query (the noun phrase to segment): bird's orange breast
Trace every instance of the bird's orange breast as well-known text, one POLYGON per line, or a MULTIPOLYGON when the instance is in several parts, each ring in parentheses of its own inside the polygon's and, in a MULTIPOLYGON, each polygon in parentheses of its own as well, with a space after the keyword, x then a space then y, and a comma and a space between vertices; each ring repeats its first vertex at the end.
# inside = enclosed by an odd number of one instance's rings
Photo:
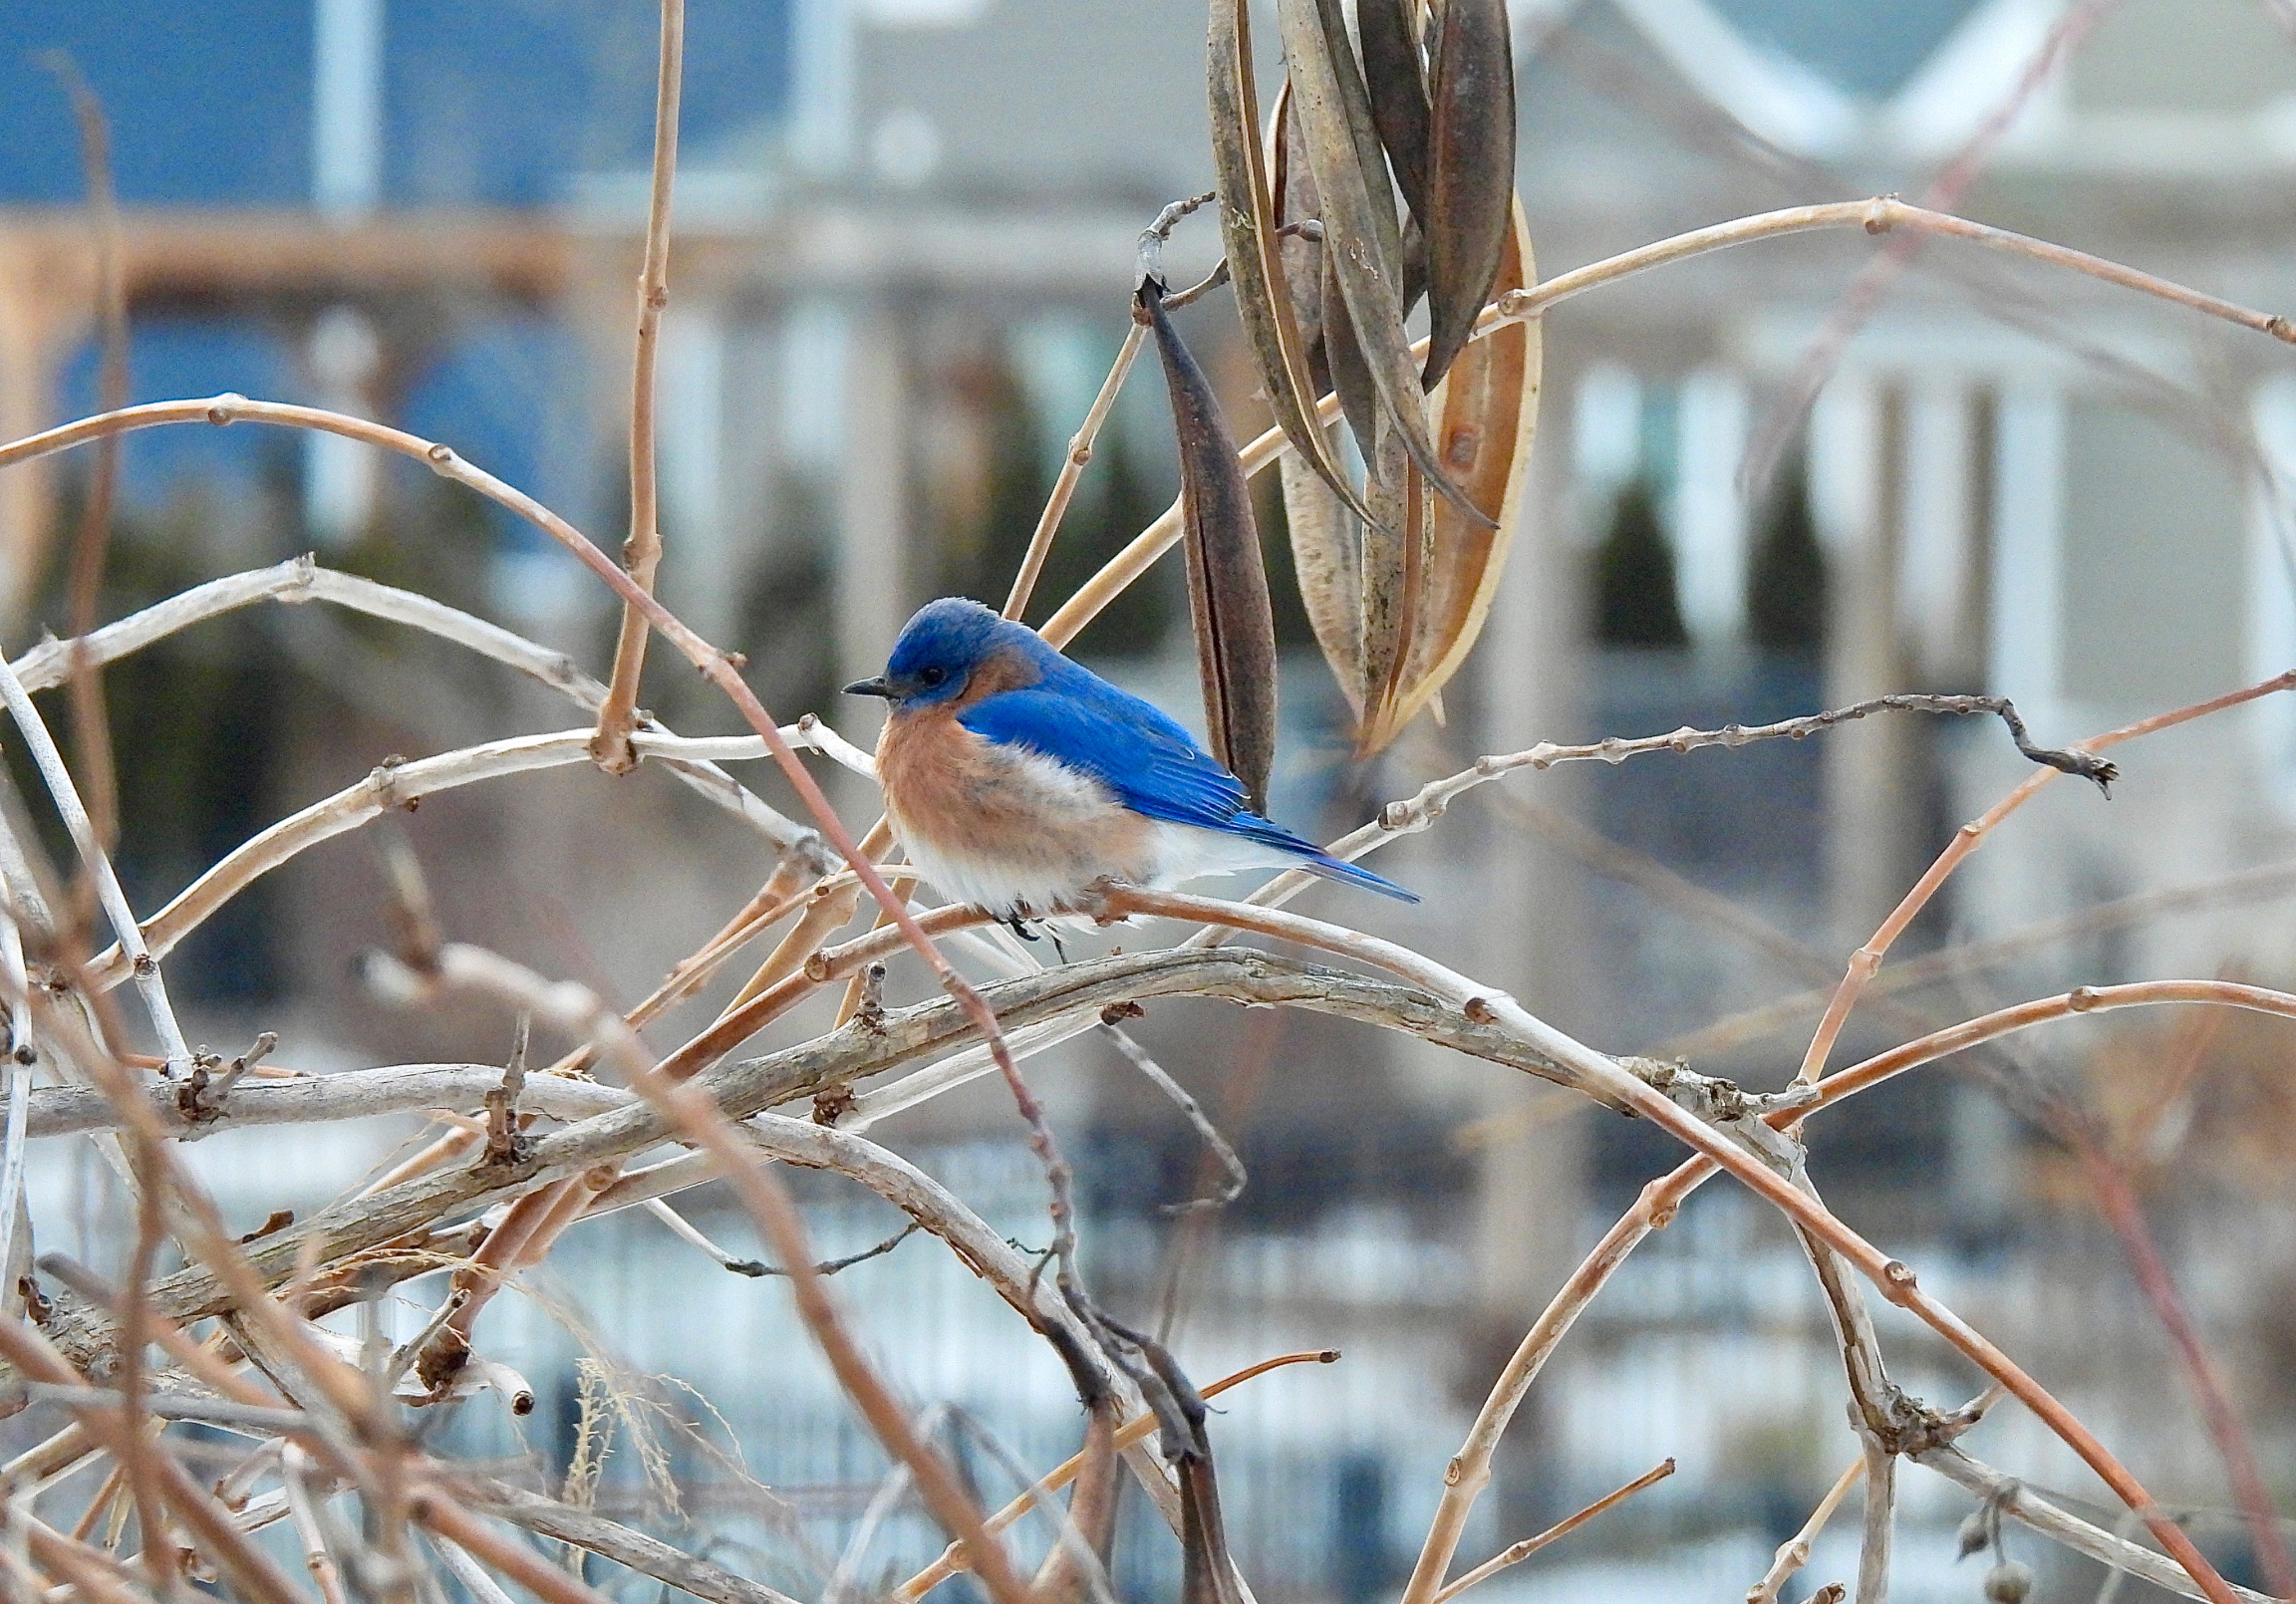
POLYGON ((1105 876, 1141 879, 1151 827, 1096 780, 1040 756, 988 741, 958 723, 954 708, 946 705, 915 713, 895 713, 881 735, 876 762, 888 810, 898 835, 922 866, 938 863, 994 873, 1001 867, 1034 884, 1055 884, 1074 892, 1105 876))

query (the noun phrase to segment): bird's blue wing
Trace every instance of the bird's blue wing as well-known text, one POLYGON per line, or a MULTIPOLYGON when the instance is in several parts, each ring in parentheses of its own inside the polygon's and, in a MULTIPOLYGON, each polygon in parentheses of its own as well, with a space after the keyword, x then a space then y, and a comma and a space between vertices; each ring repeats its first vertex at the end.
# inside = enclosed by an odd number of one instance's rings
POLYGON ((1061 660, 1037 685, 998 692, 958 714, 958 723, 987 740, 1030 750, 1098 778, 1130 809, 1155 820, 1226 831, 1297 855, 1302 867, 1330 879, 1416 904, 1416 895, 1352 863, 1332 858, 1313 843, 1246 809, 1245 788, 1179 724, 1153 705, 1123 692, 1073 664, 1061 660))
POLYGON ((958 723, 991 741, 1021 747, 1092 775, 1109 787, 1128 807, 1152 819, 1216 828, 1227 827, 1245 807, 1245 791, 1240 782, 1197 744, 1188 732, 1160 709, 1084 670, 1053 673, 1037 685, 998 692, 959 713, 958 723))

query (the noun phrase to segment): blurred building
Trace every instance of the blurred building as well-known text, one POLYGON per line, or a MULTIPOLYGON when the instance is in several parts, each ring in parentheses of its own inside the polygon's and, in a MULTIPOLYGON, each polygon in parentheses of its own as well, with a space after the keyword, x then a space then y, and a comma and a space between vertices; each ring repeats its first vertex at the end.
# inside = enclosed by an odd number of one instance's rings
MULTIPOLYGON (((1788 405, 1845 291, 1877 250, 1862 233, 1778 240, 1709 256, 1584 296, 1548 317, 1544 430, 1508 592, 1454 698, 1452 726, 1416 732, 1374 773, 1349 771, 1339 713, 1310 651, 1288 668, 1280 812, 1305 825, 1351 826, 1377 799, 1538 739, 1751 723, 1893 691, 1988 692, 2052 744, 2260 678, 2296 651, 2296 380, 2267 338, 1958 242, 1931 241, 1827 364, 1806 421, 1788 405)), ((911 608, 950 588, 996 596, 1123 329, 1138 230, 1166 200, 1209 188, 1199 7, 1106 0, 694 0, 671 306, 664 323, 665 595, 706 633, 745 650, 776 709, 828 708, 911 608)), ((0 435, 92 405, 96 303, 62 94, 20 62, 33 48, 71 48, 116 126, 135 399, 234 389, 371 410, 436 437, 616 536, 630 288, 644 211, 652 10, 644 4, 502 7, 480 15, 437 0, 243 1, 94 22, 58 15, 0 20, 0 435)), ((1520 179, 1548 273, 1727 217, 1892 190, 1915 200, 1958 151, 1988 154, 1956 209, 2268 310, 2296 306, 2296 45, 2263 0, 2125 0, 2029 94, 2058 0, 1525 0, 1514 9, 1523 110, 1520 179)), ((1287 1371, 1235 1396, 1234 1526, 1265 1597, 1373 1597, 1423 1530, 1448 1455, 1501 1359, 1595 1233, 1673 1156, 1643 1133, 1501 1082, 1483 1067, 1298 1022, 1269 1031, 1206 1008, 1160 1016, 1141 1033, 1239 1142, 1254 1184, 1190 1248, 1182 1354, 1201 1379, 1285 1347, 1340 1346, 1336 1371, 1287 1371)), ((1814 1004, 1767 1033, 1705 1028, 1835 972, 1952 830, 2025 773, 1997 724, 1874 721, 1818 741, 1509 781, 1397 850, 1429 907, 1382 928, 1606 1046, 1777 1083, 1814 1004)), ((1582 1321, 1519 1420, 1478 1541, 1494 1549, 1673 1453, 1684 1472, 1509 1586, 1527 1598, 1742 1592, 1849 1454, 1836 1358, 1797 1253, 1772 1221, 1713 1188, 1582 1321)), ((2006 936, 2054 915, 2093 915, 1984 970, 1879 1005, 1851 1048, 2071 983, 2237 968, 2289 973, 2296 716, 2276 703, 2132 749, 2111 805, 2058 784, 1958 880, 1906 953, 2006 936)), ((1813 1130, 1813 1169, 1850 1217, 2059 1387, 2164 1494, 2226 1502, 2188 1403, 2077 1186, 2021 1133, 2016 1097, 1939 1072, 1813 1130)), ((637 996, 738 901, 758 872, 745 843, 597 775, 429 808, 411 824, 456 930, 637 996)), ((166 531, 198 526, 195 577, 318 545, 601 659, 610 614, 533 536, 442 508, 428 482, 327 446, 137 440, 127 506, 166 548, 166 531)), ((806 1512, 857 1518, 880 1465, 824 1376, 789 1356, 770 1396, 751 1364, 803 1347, 772 1286, 671 1256, 656 1224, 625 1215, 572 1244, 561 1284, 631 1364, 701 1386, 806 1512)), ((407 694, 398 647, 287 634, 317 700, 283 722, 254 801, 216 815, 221 839, 349 781, 386 753, 578 721, 496 685, 435 702, 407 694)), ((1074 1428, 1050 1371, 947 1264, 917 1243, 840 1282, 920 1402, 956 1401, 1004 1434, 1024 1463, 1049 1464, 1074 1428)), ((1090 1185, 1095 1274, 1128 1306, 1152 1309, 1188 1228, 1157 1212, 1198 1188, 1193 1138, 1097 1044, 1039 1061, 1090 1185)), ((2296 1480, 2284 1225, 2249 1239, 2254 1274, 2226 1265, 2210 1222, 2269 1165, 2169 1146, 2159 1198, 2280 1485, 2296 1480)), ((273 943, 270 980, 216 1001, 219 1019, 291 1011, 346 1054, 414 1028, 352 995, 343 962, 382 922, 341 890, 373 872, 348 847, 238 937, 273 943)), ((1033 617, 1162 507, 1173 488, 1157 381, 1136 375, 1087 476, 1033 617)), ((890 1136, 1031 1241, 1039 1216, 1007 1108, 971 1093, 890 1136)), ((0 476, 0 591, 39 618, 45 564, 74 503, 75 470, 0 476)), ((1193 702, 1163 580, 1081 648, 1179 713, 1193 702)), ((498 1342, 556 1398, 530 1440, 554 1462, 577 1406, 577 1346, 546 1297, 503 1306, 498 1342)), ((2070 1035, 1983 1068, 2110 1100, 2160 1041, 2070 1035)), ((1909 1472, 1900 1592, 1959 1597, 1949 1531, 1966 1502, 1909 1472)), ((1189 315, 1241 431, 1265 411, 1222 302, 1189 315)), ((2086 1485, 2028 1422, 1988 1427, 1987 1455, 2044 1482, 2086 1485)), ((1970 1389, 1918 1333, 1888 1328, 1913 1388, 1941 1403, 1970 1389)), ((884 1210, 813 1195, 832 1251, 882 1235, 884 1210)), ((2191 1143, 2223 1133, 2221 1105, 2192 1093, 2178 1117, 2191 1143)), ((671 672, 648 692, 668 716, 713 716, 671 672)), ((1145 1542, 1121 1580, 1143 1596, 1171 1556, 1145 1542)), ((475 1021, 426 1022, 439 1050, 490 1040, 475 1021)), ((2221 1052, 2226 1084, 2253 1090, 2254 1043, 2221 1052)), ((1210 229, 1183 229, 1176 271, 1209 265, 1210 229)), ((1272 8, 1258 8, 1262 84, 1276 81, 1272 8)))

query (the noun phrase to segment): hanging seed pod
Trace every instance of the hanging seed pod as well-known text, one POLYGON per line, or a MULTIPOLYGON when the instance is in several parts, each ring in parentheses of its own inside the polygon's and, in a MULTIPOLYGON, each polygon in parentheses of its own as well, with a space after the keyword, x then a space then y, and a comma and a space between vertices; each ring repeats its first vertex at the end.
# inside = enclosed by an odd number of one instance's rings
POLYGON ((1989 1604, 2024 1604, 2032 1586, 2034 1576, 2030 1567, 2020 1562, 2005 1560, 1995 1565, 1988 1573, 1984 1581, 1984 1595, 1989 1604))
POLYGON ((1361 591, 1359 556, 1361 523, 1303 463, 1288 454, 1279 465, 1291 548, 1303 605, 1316 640, 1354 716, 1359 720, 1363 708, 1363 638, 1358 601, 1361 591))
POLYGON ((1407 646, 1412 619, 1408 585, 1411 551, 1418 543, 1419 487, 1398 431, 1382 420, 1370 459, 1366 496, 1375 518, 1363 528, 1360 549, 1360 636, 1362 643, 1360 703, 1369 714, 1388 703, 1407 646))
POLYGON ((1324 432, 1314 423, 1316 397, 1279 242, 1274 192, 1263 149, 1252 63, 1249 0, 1210 0, 1208 62, 1211 138, 1225 249, 1238 310, 1275 421, 1292 446, 1341 499, 1362 511, 1357 494, 1332 456, 1324 432))
POLYGON ((1431 389, 1446 373, 1467 341, 1500 270, 1513 203, 1516 145, 1514 82, 1506 0, 1447 0, 1442 8, 1435 48, 1427 205, 1422 217, 1427 249, 1431 338, 1422 382, 1431 389))
POLYGON ((1272 607, 1249 489, 1234 445, 1210 383, 1163 312, 1163 287, 1152 279, 1143 280, 1136 301, 1153 329, 1168 385, 1179 449, 1186 573, 1210 751, 1243 782, 1254 810, 1264 810, 1275 745, 1277 682, 1272 607))
MULTIPOLYGON (((1412 584, 1406 653, 1383 693, 1367 702, 1358 733, 1359 752, 1381 751, 1433 699, 1464 663, 1489 613, 1513 536, 1536 430, 1542 353, 1541 326, 1535 322, 1499 329, 1468 346, 1429 403, 1437 419, 1435 434, 1446 470, 1486 516, 1469 521, 1447 501, 1426 497, 1431 533, 1423 547, 1424 572, 1412 584)), ((1517 206, 1497 286, 1502 292, 1536 282, 1528 228, 1517 206)), ((1366 561, 1365 584, 1373 581, 1366 561)))
POLYGON ((1429 98, 1416 29, 1410 17, 1411 0, 1357 0, 1357 29, 1373 119, 1406 205, 1414 217, 1425 215, 1430 140, 1429 98))
POLYGON ((1392 185, 1372 114, 1369 96, 1337 0, 1278 0, 1277 10, 1292 77, 1292 98, 1323 209, 1325 252, 1384 413, 1396 424, 1406 453, 1432 486, 1472 521, 1488 525, 1489 517, 1443 474, 1428 430, 1418 364, 1412 359, 1404 326, 1402 236, 1395 211, 1392 185))
MULTIPOLYGON (((1270 115, 1266 160, 1273 193, 1272 203, 1278 231, 1278 253, 1308 379, 1308 397, 1312 399, 1332 388, 1324 351, 1322 328, 1324 271, 1319 198, 1309 171, 1287 79, 1279 91, 1270 115)), ((1336 452, 1329 461, 1339 463, 1336 452)))

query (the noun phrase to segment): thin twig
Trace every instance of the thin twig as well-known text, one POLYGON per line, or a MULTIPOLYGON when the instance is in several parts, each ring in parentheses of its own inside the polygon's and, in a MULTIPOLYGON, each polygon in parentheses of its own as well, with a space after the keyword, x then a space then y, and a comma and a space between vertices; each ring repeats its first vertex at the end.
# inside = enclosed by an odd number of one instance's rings
POLYGON ((1179 1212, 1203 1207, 1219 1207, 1234 1201, 1248 1187, 1249 1174, 1238 1154, 1202 1110, 1199 1103, 1123 1029, 1103 1019, 1101 1026, 1103 1035, 1126 1060, 1180 1109, 1209 1151, 1226 1174, 1227 1180, 1215 1196, 1175 1206, 1179 1212))
MULTIPOLYGON (((643 1206, 677 1235, 729 1272, 754 1278, 785 1276, 787 1272, 759 1260, 739 1258, 714 1241, 660 1198, 648 1199, 643 1206)), ((922 1227, 913 1220, 897 1232, 872 1247, 838 1259, 821 1261, 814 1265, 815 1273, 825 1277, 892 1251, 922 1227)))
MULTIPOLYGON (((1750 440, 1738 476, 1740 492, 1751 505, 1759 502, 1779 458, 1813 398, 1838 365, 1843 350, 1920 251, 1920 234, 1908 233, 1891 239, 1888 247, 1866 263, 1796 363, 1783 390, 1750 440)), ((2055 70, 2118 0, 2083 0, 2056 16, 2009 93, 1988 114, 1929 185, 1922 198, 1923 207, 1948 212, 1958 205, 2003 138, 2055 70)))
POLYGON ((430 1543, 447 1568, 479 1604, 516 1604, 514 1600, 466 1551, 445 1537, 431 1533, 430 1543))
MULTIPOLYGON (((380 765, 361 781, 262 830, 214 863, 140 927, 151 955, 162 958, 239 892, 313 847, 448 790, 544 768, 570 766, 588 761, 588 729, 497 741, 404 764, 380 765)), ((767 753, 754 737, 684 738, 639 732, 630 741, 641 757, 760 757, 767 753)), ((111 948, 90 962, 91 976, 106 987, 135 973, 135 947, 124 953, 111 948)))
MULTIPOLYGON (((1086 1458, 1081 1452, 1029 1486, 986 1522, 991 1533, 1009 1528, 1044 1499, 1059 1491, 1076 1477, 1086 1458)), ((952 1543, 939 1559, 891 1593, 895 1604, 913 1604, 941 1582, 969 1568, 961 1545, 952 1543)), ((1341 1356, 1337 1350, 1325 1349, 1288 1354, 1255 1363, 1202 1387, 1201 1395, 1208 1399, 1275 1369, 1302 1363, 1333 1363, 1341 1356)), ((1116 1445, 1120 1450, 1144 1441, 1158 1428, 1155 1416, 1144 1413, 1126 1422, 1117 1432, 1116 1445)))
MULTIPOLYGON (((148 1394, 141 1399, 142 1409, 159 1419, 198 1421, 275 1433, 310 1430, 308 1417, 299 1410, 252 1406, 228 1400, 167 1394, 148 1394)), ((91 1407, 119 1411, 127 1401, 123 1391, 78 1385, 57 1385, 36 1382, 27 1384, 27 1394, 33 1401, 69 1407, 91 1407)))
MULTIPOLYGON (((1439 819, 1457 796, 1517 770, 1542 771, 1559 764, 1597 761, 1615 765, 1635 757, 1663 752, 1679 755, 1707 748, 1735 748, 1776 739, 1800 740, 1881 711, 1907 711, 1954 716, 1989 714, 2002 717, 2021 755, 2051 771, 2045 779, 2061 773, 2076 773, 2104 788, 2118 771, 2087 750, 2098 741, 2063 750, 2036 747, 2030 742, 2021 719, 2007 699, 1964 696, 1893 695, 1751 728, 1734 724, 1707 731, 1684 726, 1662 734, 1571 744, 1546 741, 1513 753, 1480 756, 1470 768, 1421 786, 1410 798, 1386 803, 1374 821, 1328 845, 1328 854, 1349 863, 1403 835, 1423 831, 1439 819)), ((1254 905, 1278 906, 1315 882, 1317 877, 1296 869, 1276 876, 1245 899, 1254 905)), ((2234 695, 2238 700, 2290 686, 2296 678, 2287 675, 2234 695)), ((1210 929, 1189 939, 1192 945, 1212 945, 1228 937, 1210 929)))
MULTIPOLYGON (((2186 1598, 2201 1600, 2207 1597, 2183 1568, 2169 1559, 2075 1517, 2034 1492, 2029 1485, 1972 1458, 1956 1445, 1948 1444, 1911 1453, 1908 1458, 1980 1497, 1993 1501, 2000 1511, 2041 1534, 2100 1563, 2186 1598)), ((2229 1590, 2240 1604, 2276 1604, 2269 1595, 2235 1585, 2229 1590)))
POLYGON ((2076 1133, 2072 1145, 2096 1196, 2099 1209, 2120 1241, 2144 1297, 2165 1330, 2201 1405, 2204 1425, 2218 1449, 2266 1584, 2276 1598, 2296 1598, 2296 1571, 2255 1448, 2223 1376, 2177 1289, 2175 1278, 2152 1234, 2132 1184, 2087 1121, 2070 1116, 2050 1122, 2054 1134, 2076 1133))
MULTIPOLYGON (((19 1309, 18 1235, 20 1212, 26 1215, 25 1231, 30 1230, 24 1199, 25 1161, 33 1093, 31 1068, 37 1057, 32 1034, 29 986, 21 930, 13 892, 0 884, 0 1007, 5 1007, 5 1043, 0 1043, 0 1067, 4 1067, 8 1084, 4 1145, 0 1147, 0 1318, 14 1314, 19 1309)), ((20 1245, 27 1258, 31 1251, 29 1239, 20 1245)))
MULTIPOLYGON (((45 59, 69 93, 79 128, 87 202, 95 249, 101 331, 98 389, 101 410, 112 411, 127 405, 129 388, 127 312, 120 258, 119 219, 111 168, 110 127, 102 103, 68 53, 54 51, 45 59)), ((118 483, 120 444, 117 438, 102 442, 89 482, 70 561, 68 591, 72 632, 81 637, 92 631, 98 605, 118 483)), ((117 781, 101 676, 83 655, 75 664, 71 687, 74 736, 97 838, 109 851, 118 841, 117 781)))
POLYGON ((556 1541, 594 1552, 619 1565, 714 1604, 795 1604, 788 1596, 602 1516, 499 1481, 472 1477, 462 1483, 459 1491, 490 1514, 556 1541))
POLYGON ((139 927, 73 781, 41 716, 12 667, 0 659, 0 691, 86 867, 96 884, 99 898, 133 972, 160 1042, 171 1079, 190 1074, 191 1052, 171 1006, 158 962, 145 948, 139 927))
POLYGON ((1525 1559, 1554 1542, 1630 1497, 1675 1473, 1676 1461, 1670 1457, 1644 1474, 1534 1536, 1518 1542, 1449 1584, 1436 1595, 1436 1604, 1443 1604, 1494 1575, 1525 1559))
MULTIPOLYGON (((1823 1015, 1796 1075, 1804 1083, 1816 1080, 1864 988, 1881 966, 1885 953, 1961 863, 1978 849, 1989 832, 2062 772, 2054 765, 2031 774, 1979 817, 1963 825, 1949 844, 1871 937, 1852 957, 1823 1015)), ((2077 752, 2090 753, 2296 687, 2296 669, 2246 687, 2136 722, 2079 743, 2077 752)))
POLYGON ((1085 417, 1070 438, 1061 468, 1016 575, 1003 610, 1004 617, 1015 619, 1022 618, 1083 470, 1092 459, 1097 437, 1109 416, 1146 335, 1146 326, 1136 321, 1128 323, 1126 334, 1109 372, 1085 417))
MULTIPOLYGON (((2142 921, 2155 915, 2250 898, 2267 899, 2296 892, 2296 863, 2281 863, 2126 896, 2005 931, 1999 936, 1955 944, 1883 969, 1866 986, 1867 997, 1889 997, 1931 982, 1980 969, 2046 945, 2142 921)), ((1736 1014, 1666 1041, 1653 1055, 1699 1060, 1782 1029, 1824 1010, 1835 985, 1830 961, 1826 985, 1736 1014)))
POLYGON ((410 1506, 413 1518, 435 1534, 455 1544, 497 1572, 523 1586, 548 1604, 612 1604, 610 1600, 572 1575, 547 1563, 522 1543, 512 1541, 493 1529, 485 1520, 462 1508, 454 1490, 434 1485, 416 1489, 410 1506))
MULTIPOLYGON (((655 375, 662 313, 668 301, 668 270, 672 198, 676 164, 685 24, 685 0, 660 0, 654 141, 643 267, 638 282, 628 449, 630 513, 622 565, 637 588, 651 594, 661 554, 656 454, 657 404, 655 375)), ((633 603, 623 611, 607 699, 601 711, 591 755, 608 772, 627 773, 638 761, 629 748, 648 632, 648 619, 633 603)))
POLYGON ((1777 1549, 1768 1570, 1746 1593, 1746 1604, 1776 1604, 1778 1593, 1785 1582, 1808 1563, 1814 1543, 1849 1491, 1863 1476, 1867 1462, 1863 1455, 1850 1462, 1820 1501, 1798 1533, 1777 1549))

